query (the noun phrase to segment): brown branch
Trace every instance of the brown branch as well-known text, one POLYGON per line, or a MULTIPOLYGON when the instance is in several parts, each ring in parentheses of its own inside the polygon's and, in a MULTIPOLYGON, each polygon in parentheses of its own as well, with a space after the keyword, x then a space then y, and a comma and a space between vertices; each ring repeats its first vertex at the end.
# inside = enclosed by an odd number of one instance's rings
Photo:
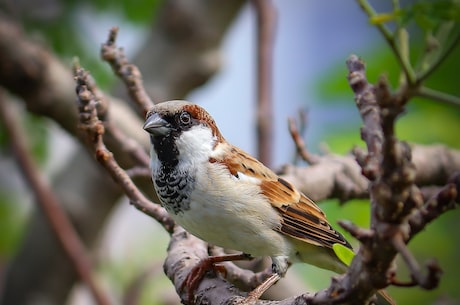
POLYGON ((43 211, 54 234, 71 262, 73 267, 80 278, 86 285, 94 298, 95 302, 100 305, 107 305, 111 304, 110 299, 101 289, 93 277, 92 272, 92 268, 88 254, 71 223, 54 194, 45 182, 31 156, 27 149, 25 134, 22 130, 18 121, 17 114, 12 111, 11 106, 7 104, 4 98, 3 92, 0 92, 0 117, 7 132, 16 157, 19 165, 26 180, 33 191, 40 209, 43 211))
MULTIPOLYGON (((226 31, 245 1, 241 0, 218 2, 198 0, 183 1, 171 0, 162 3, 148 35, 147 46, 141 49, 135 60, 143 67, 144 83, 156 100, 183 97, 191 90, 204 83, 218 70, 220 62, 218 47, 226 31)), ((14 23, 2 14, 0 20, 0 84, 19 98, 14 100, 26 106, 29 111, 49 118, 71 135, 76 136, 78 118, 75 109, 75 84, 67 62, 62 64, 50 50, 21 31, 20 25, 14 23)), ((76 278, 58 245, 50 235, 41 213, 34 213, 31 217, 21 245, 5 276, 4 303, 19 304, 33 297, 47 299, 58 304, 63 304, 76 278)), ((53 178, 53 186, 60 201, 65 206, 85 243, 94 246, 107 217, 121 195, 120 189, 100 166, 96 166, 94 158, 90 158, 79 142, 70 161, 53 178)), ((110 118, 126 136, 139 142, 147 149, 149 141, 141 127, 141 119, 120 100, 107 96, 110 100, 110 118)), ((110 135, 110 128, 106 126, 105 144, 112 151, 118 162, 125 169, 136 165, 122 143, 110 135)), ((155 198, 150 178, 136 180, 137 185, 144 192, 155 198)))
MULTIPOLYGON (((120 144, 121 149, 135 161, 137 165, 145 168, 149 167, 150 158, 138 141, 129 137, 119 128, 112 121, 109 116, 109 99, 98 87, 93 77, 89 74, 85 74, 85 83, 89 91, 93 93, 96 103, 96 112, 99 119, 104 125, 107 134, 113 137, 114 141, 120 144)), ((113 52, 114 62, 124 62, 125 58, 123 52, 113 52)), ((74 68, 74 76, 76 73, 75 69, 79 68, 79 63, 76 59, 73 66, 74 68)), ((104 44, 101 49, 107 48, 104 44)))
POLYGON ((362 61, 350 60, 346 63, 349 65, 349 72, 348 79, 350 86, 355 93, 355 101, 360 113, 363 118, 363 122, 365 127, 361 128, 361 136, 367 146, 367 155, 363 158, 358 158, 357 160, 360 166, 362 167, 363 175, 372 181, 376 178, 379 166, 379 161, 377 156, 381 149, 383 138, 383 134, 380 128, 381 120, 378 109, 377 101, 375 95, 375 89, 373 85, 369 84, 366 80, 364 63, 362 61))
MULTIPOLYGON (((166 274, 174 285, 179 296, 183 302, 187 302, 188 298, 187 291, 179 289, 187 275, 200 260, 208 256, 208 245, 203 241, 186 232, 181 226, 176 226, 171 238, 168 248, 168 254, 163 266, 166 274)), ((221 304, 223 300, 228 300, 234 297, 235 294, 240 295, 239 291, 229 283, 218 277, 213 273, 208 273, 203 279, 195 291, 195 304, 221 304)))
POLYGON ((77 98, 78 107, 80 114, 80 121, 79 128, 82 132, 82 136, 87 142, 89 147, 94 151, 96 158, 105 168, 122 188, 132 204, 139 210, 157 220, 168 232, 172 232, 175 224, 164 209, 148 200, 139 190, 127 174, 118 164, 114 158, 112 153, 106 148, 102 137, 105 131, 103 123, 99 119, 97 113, 97 102, 93 93, 88 89, 87 84, 88 73, 80 68, 76 68, 75 71, 77 98))
MULTIPOLYGON (((340 156, 332 154, 319 156, 319 162, 311 166, 302 167, 289 164, 284 166, 278 172, 283 178, 292 183, 300 190, 315 201, 321 201, 330 198, 338 198, 340 201, 345 202, 351 199, 362 198, 369 198, 368 185, 369 181, 361 174, 362 170, 352 155, 340 156)), ((418 187, 423 187, 422 191, 427 191, 429 186, 431 188, 435 187, 439 189, 439 185, 445 185, 451 176, 456 172, 460 172, 460 151, 455 150, 442 145, 411 145, 413 163, 414 163, 416 170, 415 182, 418 187)), ((363 151, 362 155, 365 160, 366 156, 363 151)), ((355 156, 359 150, 355 148, 355 156)))
POLYGON ((442 188, 420 208, 413 211, 410 215, 408 221, 410 228, 410 239, 426 227, 426 225, 447 211, 455 208, 456 206, 455 202, 460 203, 459 193, 460 195, 460 175, 456 173, 452 178, 451 182, 442 188))
POLYGON ((437 287, 439 283, 440 277, 442 273, 441 269, 437 263, 433 261, 428 265, 428 275, 424 276, 421 271, 418 262, 407 247, 405 242, 405 238, 400 234, 395 234, 391 240, 394 247, 399 253, 409 269, 414 282, 419 286, 426 289, 433 289, 437 287))
POLYGON ((319 159, 315 155, 310 153, 306 147, 306 146, 297 128, 295 119, 293 118, 288 118, 288 127, 291 137, 292 138, 294 142, 296 147, 297 153, 300 157, 310 165, 315 164, 319 162, 319 159))
POLYGON ((150 157, 146 152, 143 146, 138 142, 136 140, 129 137, 119 128, 110 120, 109 120, 104 123, 106 132, 112 136, 116 142, 121 144, 123 151, 125 151, 127 155, 131 156, 136 163, 138 167, 141 167, 148 171, 150 162, 150 157))
POLYGON ((134 65, 129 63, 124 53, 123 49, 116 47, 116 40, 118 32, 118 27, 113 27, 110 31, 108 40, 101 47, 101 58, 111 65, 113 71, 123 80, 131 98, 136 104, 140 110, 143 118, 153 105, 153 103, 144 88, 141 74, 138 68, 134 65))
POLYGON ((273 146, 273 104, 272 100, 273 56, 274 34, 276 14, 273 4, 270 0, 252 0, 254 6, 257 18, 257 97, 257 155, 260 161, 268 166, 271 164, 272 158, 271 154, 273 146))

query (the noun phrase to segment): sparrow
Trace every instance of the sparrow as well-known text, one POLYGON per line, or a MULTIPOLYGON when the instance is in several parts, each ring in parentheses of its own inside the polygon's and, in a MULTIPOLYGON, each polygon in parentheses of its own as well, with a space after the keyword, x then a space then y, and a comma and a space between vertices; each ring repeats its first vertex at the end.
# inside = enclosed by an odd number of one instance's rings
POLYGON ((348 241, 330 225, 324 213, 316 204, 287 181, 280 177, 249 154, 227 142, 219 130, 213 118, 201 107, 196 104, 180 100, 175 100, 156 104, 147 114, 143 128, 150 134, 151 148, 151 171, 154 188, 162 205, 176 222, 190 233, 211 244, 225 248, 240 251, 253 257, 271 257, 273 276, 268 279, 263 291, 285 275, 290 265, 297 262, 302 262, 343 274, 348 268, 336 255, 332 248, 333 244, 340 244, 348 248, 352 248, 348 241))

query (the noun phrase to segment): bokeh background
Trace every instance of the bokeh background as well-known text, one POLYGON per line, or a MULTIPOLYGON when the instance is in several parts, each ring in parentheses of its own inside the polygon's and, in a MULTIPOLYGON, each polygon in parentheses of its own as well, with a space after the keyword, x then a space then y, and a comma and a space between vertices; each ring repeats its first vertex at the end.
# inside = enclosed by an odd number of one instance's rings
MULTIPOLYGON (((380 75, 386 75, 396 87, 400 70, 387 44, 355 1, 346 0, 313 1, 291 0, 273 0, 277 13, 277 20, 273 62, 274 140, 272 168, 276 168, 294 161, 295 149, 287 129, 287 118, 296 116, 300 108, 308 111, 308 125, 304 135, 309 150, 318 153, 325 149, 333 153, 344 154, 349 152, 353 146, 362 145, 359 134, 361 122, 346 79, 345 59, 353 52, 366 60, 369 81, 376 81, 380 75)), ((99 59, 100 44, 105 40, 110 27, 115 25, 120 27, 118 44, 124 48, 129 58, 134 59, 141 51, 163 1, 152 0, 124 1, 76 1, 66 0, 14 1, 2 0, 0 8, 19 22, 28 36, 44 45, 70 68, 73 56, 78 56, 82 65, 90 70, 101 88, 114 94, 120 94, 120 85, 106 64, 99 59)), ((203 106, 213 115, 225 137, 234 144, 251 153, 255 153, 256 43, 255 17, 253 7, 246 2, 232 21, 222 40, 218 50, 221 62, 220 70, 207 82, 187 94, 186 98, 203 106)), ((168 237, 159 226, 128 204, 126 200, 120 200, 104 223, 93 251, 99 277, 116 297, 142 272, 151 269, 155 271, 142 290, 140 304, 163 303, 157 296, 173 294, 171 285, 162 274, 161 265, 165 253, 168 237)), ((451 298, 460 305, 460 291, 458 283, 460 250, 458 228, 459 210, 454 210, 444 215, 413 240, 409 245, 421 263, 432 257, 437 258, 444 271, 440 286, 433 291, 424 291, 418 288, 389 288, 390 292, 400 304, 431 304, 443 297, 451 298)), ((20 247, 31 216, 35 213, 33 195, 25 184, 9 149, 4 129, 0 129, 0 277, 0 285, 9 280, 4 276, 20 247)), ((399 137, 410 142, 425 144, 442 143, 453 148, 460 148, 460 108, 422 99, 414 99, 398 122, 397 131, 399 137)), ((43 172, 51 180, 69 162, 74 161, 69 157, 77 145, 75 140, 48 119, 25 113, 24 118, 30 138, 33 153, 43 172)), ((337 219, 349 219, 362 226, 369 226, 369 205, 367 200, 353 200, 341 206, 335 199, 319 203, 333 224, 337 219)), ((450 57, 427 82, 431 87, 459 96, 460 47, 450 57)), ((331 273, 308 266, 294 266, 293 271, 312 289, 320 289, 329 285, 331 273)), ((92 300, 83 287, 76 285, 67 304, 91 304, 92 300)), ((414 58, 423 50, 422 34, 414 23, 411 27, 412 51, 414 58)), ((392 1, 371 1, 378 12, 392 11, 392 1)), ((407 279, 407 272, 402 266, 398 271, 402 279, 407 279)), ((157 73, 144 70, 142 62, 137 62, 142 73, 157 73)), ((403 1, 402 6, 409 4, 415 1, 403 1)), ((167 99, 180 98, 173 95, 167 99)))

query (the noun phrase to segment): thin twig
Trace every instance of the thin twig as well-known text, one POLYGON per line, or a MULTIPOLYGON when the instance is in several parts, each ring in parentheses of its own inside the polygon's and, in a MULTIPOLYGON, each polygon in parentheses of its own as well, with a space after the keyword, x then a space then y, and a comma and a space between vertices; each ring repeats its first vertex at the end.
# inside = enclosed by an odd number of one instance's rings
POLYGON ((110 31, 108 40, 101 47, 101 58, 111 65, 113 71, 122 79, 126 86, 132 100, 138 105, 143 118, 153 105, 152 101, 145 90, 143 85, 142 76, 138 68, 134 65, 130 64, 124 53, 123 49, 116 47, 116 40, 118 32, 118 27, 113 27, 110 31))
POLYGON ((75 68, 75 77, 77 84, 76 90, 78 99, 77 100, 80 113, 80 122, 79 127, 88 145, 94 152, 97 160, 102 164, 115 180, 123 189, 132 204, 139 210, 155 219, 170 233, 173 231, 175 224, 166 211, 158 205, 153 203, 143 195, 123 169, 118 164, 114 158, 112 153, 106 148, 102 137, 105 131, 103 123, 98 119, 96 106, 97 102, 93 94, 86 85, 87 72, 81 68, 75 68))
POLYGON ((305 143, 299 133, 299 130, 297 129, 296 122, 294 118, 288 118, 288 127, 291 137, 293 140, 295 144, 298 155, 305 161, 309 164, 311 165, 315 164, 319 162, 319 158, 315 155, 310 153, 306 147, 305 143))
POLYGON ((60 204, 40 173, 30 154, 27 150, 27 146, 25 138, 25 133, 21 128, 17 116, 1 95, 0 100, 0 117, 7 132, 17 160, 26 180, 32 189, 36 197, 38 206, 41 208, 52 229, 64 251, 72 263, 72 266, 80 278, 87 286, 98 305, 107 305, 111 304, 110 299, 106 293, 102 290, 96 282, 92 274, 92 268, 88 254, 66 214, 62 209, 60 204))
POLYGON ((271 0, 253 0, 252 2, 255 8, 257 19, 257 32, 258 36, 257 41, 257 97, 257 147, 258 151, 257 153, 259 160, 266 165, 269 166, 272 160, 273 136, 273 112, 272 92, 273 64, 272 58, 273 54, 274 35, 276 12, 271 0))
POLYGON ((125 170, 125 171, 128 176, 132 178, 137 177, 147 177, 147 178, 151 177, 151 172, 149 168, 147 167, 134 167, 130 168, 125 170))
POLYGON ((417 78, 417 83, 420 83, 426 80, 433 72, 437 70, 440 65, 444 62, 453 51, 460 43, 460 33, 458 33, 449 45, 442 54, 438 57, 424 73, 417 78))
POLYGON ((136 161, 139 167, 144 167, 148 172, 150 162, 150 158, 143 147, 135 140, 129 137, 111 121, 107 121, 105 124, 105 128, 110 135, 116 139, 117 143, 121 143, 123 145, 123 149, 136 161))
MULTIPOLYGON (((84 83, 86 83, 88 90, 92 92, 95 97, 98 119, 104 123, 106 134, 110 134, 115 139, 117 143, 121 143, 122 149, 127 152, 138 165, 142 167, 148 168, 149 166, 150 159, 144 148, 136 141, 128 136, 119 128, 114 124, 109 115, 109 100, 97 85, 93 77, 88 73, 84 73, 80 76, 85 77, 84 83)), ((76 71, 80 66, 78 59, 75 59, 73 65, 73 73, 76 74, 76 71)))
POLYGON ((399 253, 406 264, 409 268, 412 278, 420 287, 427 289, 432 289, 438 286, 440 278, 442 271, 438 264, 432 261, 428 269, 429 273, 425 276, 421 273, 420 267, 417 261, 407 247, 404 239, 401 234, 395 234, 391 240, 392 244, 399 253))
POLYGON ((447 93, 432 89, 423 86, 414 91, 414 96, 417 96, 430 99, 436 101, 441 102, 445 104, 450 105, 457 107, 460 107, 460 97, 448 94, 447 93))

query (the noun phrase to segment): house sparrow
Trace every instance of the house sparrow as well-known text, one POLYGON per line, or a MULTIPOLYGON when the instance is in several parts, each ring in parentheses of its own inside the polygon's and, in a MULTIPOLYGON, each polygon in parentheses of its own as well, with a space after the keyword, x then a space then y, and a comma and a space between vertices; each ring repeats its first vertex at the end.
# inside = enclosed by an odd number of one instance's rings
POLYGON ((236 250, 255 256, 271 256, 273 275, 264 290, 285 274, 291 263, 303 262, 340 273, 346 272, 347 267, 336 255, 332 249, 332 245, 340 244, 351 249, 350 245, 342 235, 331 227, 321 209, 311 200, 299 191, 289 182, 281 178, 249 154, 227 142, 219 131, 214 120, 202 107, 189 102, 176 100, 157 104, 148 112, 144 128, 150 134, 151 146, 151 170, 154 187, 162 204, 174 220, 187 231, 205 241, 224 248, 236 250))

